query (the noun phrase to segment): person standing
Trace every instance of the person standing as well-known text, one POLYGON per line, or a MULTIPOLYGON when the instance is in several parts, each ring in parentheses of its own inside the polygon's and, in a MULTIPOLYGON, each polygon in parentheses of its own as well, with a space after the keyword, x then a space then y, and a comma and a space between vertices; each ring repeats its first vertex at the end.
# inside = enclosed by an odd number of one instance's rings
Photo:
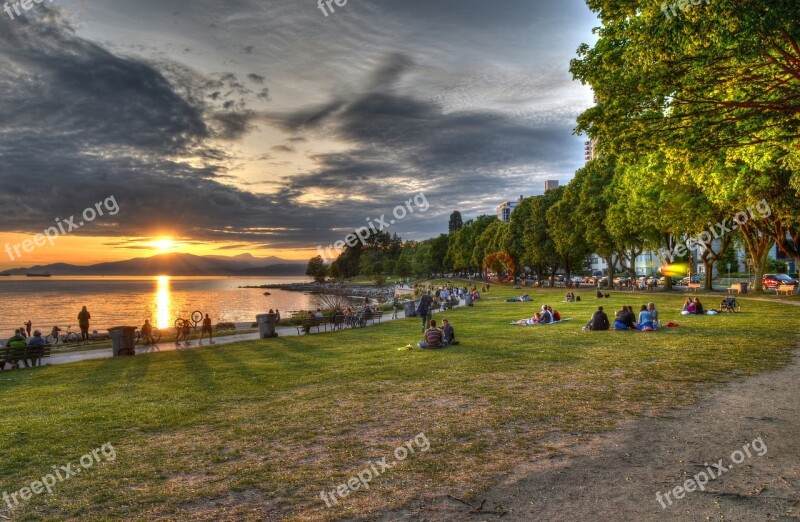
POLYGON ((89 323, 91 316, 86 306, 83 306, 77 317, 79 323, 79 327, 81 331, 81 336, 84 343, 88 342, 89 338, 89 323))
POLYGON ((208 314, 206 314, 203 320, 201 333, 199 341, 199 345, 203 345, 203 336, 207 333, 209 337, 209 344, 215 345, 215 342, 213 341, 212 330, 212 323, 210 318, 208 314))
POLYGON ((428 319, 431 314, 431 309, 432 303, 431 292, 429 289, 426 294, 423 294, 420 300, 417 311, 420 315, 422 319, 422 332, 424 333, 428 324, 428 319))
POLYGON ((25 329, 27 333, 27 337, 31 337, 32 323, 29 319, 28 321, 24 323, 25 329))

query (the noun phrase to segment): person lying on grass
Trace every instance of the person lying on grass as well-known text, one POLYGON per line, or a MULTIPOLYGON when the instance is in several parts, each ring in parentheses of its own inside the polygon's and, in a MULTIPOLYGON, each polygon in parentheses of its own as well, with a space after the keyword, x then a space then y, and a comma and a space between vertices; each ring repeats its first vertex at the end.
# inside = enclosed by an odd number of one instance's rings
POLYGON ((599 306, 597 310, 592 317, 585 327, 582 328, 585 330, 598 331, 609 330, 610 326, 608 317, 603 310, 603 306, 599 306))
POLYGON ((431 319, 429 323, 429 328, 424 333, 424 339, 418 343, 421 348, 435 349, 441 348, 443 335, 441 330, 436 327, 436 320, 431 319))

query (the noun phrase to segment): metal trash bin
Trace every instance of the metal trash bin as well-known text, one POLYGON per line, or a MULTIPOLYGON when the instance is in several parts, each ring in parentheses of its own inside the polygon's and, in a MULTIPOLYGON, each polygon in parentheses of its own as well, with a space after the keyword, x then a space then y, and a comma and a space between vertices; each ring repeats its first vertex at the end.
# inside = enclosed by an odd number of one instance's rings
POLYGON ((468 293, 465 297, 465 302, 466 306, 473 306, 473 299, 472 295, 468 293))
POLYGON ((265 314, 260 314, 255 317, 258 324, 259 332, 259 338, 264 339, 278 337, 276 330, 276 325, 278 320, 276 313, 269 313, 265 314))
POLYGON ((127 326, 111 327, 108 330, 112 343, 112 351, 114 357, 125 356, 131 356, 135 355, 135 332, 138 327, 127 326))
POLYGON ((403 306, 405 317, 417 317, 416 308, 416 303, 413 301, 407 301, 403 303, 403 306))
POLYGON ((747 282, 741 282, 739 283, 740 287, 740 293, 745 294, 748 292, 748 287, 749 283, 747 282))

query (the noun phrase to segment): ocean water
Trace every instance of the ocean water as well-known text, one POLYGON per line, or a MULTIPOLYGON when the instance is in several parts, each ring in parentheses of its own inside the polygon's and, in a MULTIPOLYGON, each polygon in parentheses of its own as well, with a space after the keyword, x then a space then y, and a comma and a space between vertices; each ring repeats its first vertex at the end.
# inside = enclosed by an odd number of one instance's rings
POLYGON ((67 277, 33 278, 13 276, 0 278, 0 338, 7 338, 28 319, 47 336, 54 325, 78 331, 77 316, 83 305, 91 312, 90 330, 101 331, 114 326, 141 326, 146 318, 160 328, 172 327, 177 317, 188 318, 195 309, 209 315, 214 325, 220 322, 253 322, 256 315, 278 307, 286 317, 289 311, 312 309, 312 296, 299 292, 291 292, 274 289, 245 289, 237 287, 279 283, 306 282, 306 278, 296 276, 239 278, 227 277, 67 277))

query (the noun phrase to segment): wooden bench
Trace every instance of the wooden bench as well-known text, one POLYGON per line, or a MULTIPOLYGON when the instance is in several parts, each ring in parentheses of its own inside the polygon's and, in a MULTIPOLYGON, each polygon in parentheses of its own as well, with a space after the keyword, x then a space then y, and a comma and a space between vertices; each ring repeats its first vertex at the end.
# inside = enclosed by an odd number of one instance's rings
POLYGON ((344 314, 339 313, 333 316, 330 325, 331 323, 332 330, 343 329, 345 325, 345 319, 344 314))
POLYGON ((41 366, 41 360, 46 357, 50 358, 51 352, 51 348, 48 344, 47 346, 31 346, 8 348, 10 347, 0 347, 0 361, 10 365, 14 368, 18 368, 21 361, 27 369, 32 366, 41 366))
POLYGON ((331 322, 329 317, 316 318, 318 317, 309 317, 305 319, 304 318, 301 325, 295 327, 298 331, 298 335, 300 335, 304 332, 310 333, 312 328, 316 328, 319 333, 321 326, 327 331, 327 327, 331 322))
POLYGON ((687 286, 687 291, 689 290, 693 290, 696 292, 700 290, 701 288, 701 283, 694 283, 690 282, 687 286))
POLYGON ((794 285, 783 284, 776 287, 776 295, 780 295, 784 294, 788 296, 793 295, 797 292, 798 287, 794 285))

